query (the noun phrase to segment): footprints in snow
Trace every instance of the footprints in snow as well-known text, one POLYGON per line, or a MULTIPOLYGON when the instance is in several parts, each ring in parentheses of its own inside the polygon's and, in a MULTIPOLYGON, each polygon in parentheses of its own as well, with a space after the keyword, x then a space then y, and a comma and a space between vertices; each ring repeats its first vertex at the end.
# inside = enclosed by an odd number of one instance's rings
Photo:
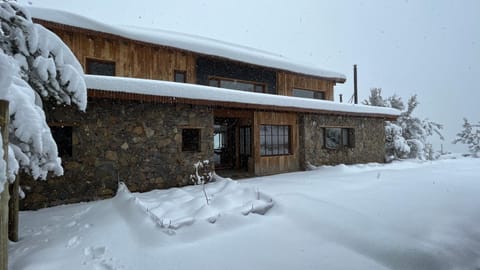
POLYGON ((106 254, 107 248, 104 246, 99 246, 97 247, 91 246, 84 249, 84 256, 90 261, 84 261, 83 264, 85 265, 89 265, 89 263, 92 263, 93 269, 98 270, 120 270, 125 268, 122 266, 115 266, 113 258, 107 258, 106 254))

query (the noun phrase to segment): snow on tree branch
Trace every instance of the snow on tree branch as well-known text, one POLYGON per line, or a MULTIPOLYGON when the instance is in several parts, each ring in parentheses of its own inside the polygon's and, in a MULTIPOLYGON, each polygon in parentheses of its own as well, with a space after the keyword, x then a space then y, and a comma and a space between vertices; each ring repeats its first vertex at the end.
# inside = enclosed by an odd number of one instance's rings
POLYGON ((419 104, 416 94, 408 99, 406 107, 400 96, 394 95, 385 100, 381 94, 381 88, 372 88, 370 98, 362 103, 368 105, 386 107, 391 107, 402 111, 396 122, 387 121, 385 129, 386 137, 386 150, 387 160, 394 159, 412 158, 425 159, 434 159, 432 145, 428 142, 428 138, 434 134, 438 135, 442 140, 444 139, 441 133, 442 125, 427 119, 422 120, 412 114, 419 104))
POLYGON ((86 88, 83 76, 83 69, 69 48, 54 34, 40 25, 33 23, 27 10, 14 3, 1 0, 0 5, 0 99, 4 99, 9 101, 10 124, 9 131, 9 178, 13 178, 20 167, 37 179, 46 179, 49 171, 60 176, 63 172, 55 141, 46 122, 46 118, 42 107, 42 101, 53 99, 59 104, 76 104, 81 111, 85 110, 87 101, 86 88))
POLYGON ((461 132, 457 133, 455 140, 453 142, 454 144, 459 143, 467 144, 470 152, 476 157, 480 157, 480 122, 477 123, 479 124, 471 124, 465 117, 464 120, 463 129, 461 132))

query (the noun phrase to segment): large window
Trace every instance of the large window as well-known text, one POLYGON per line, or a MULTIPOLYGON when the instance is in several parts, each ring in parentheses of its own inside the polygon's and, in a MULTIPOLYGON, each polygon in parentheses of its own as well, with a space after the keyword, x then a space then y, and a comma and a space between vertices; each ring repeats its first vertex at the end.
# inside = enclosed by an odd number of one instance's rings
POLYGON ((194 128, 185 128, 187 129, 182 129, 182 151, 187 152, 199 152, 200 150, 200 129, 194 128))
POLYGON ((245 81, 221 78, 210 78, 209 83, 210 87, 211 86, 230 89, 237 90, 252 92, 256 92, 263 93, 265 92, 265 84, 245 81))
POLYGON ((260 125, 260 152, 262 156, 287 155, 291 153, 291 130, 290 126, 286 125, 260 125))
POLYGON ((86 72, 87 74, 100 75, 111 76, 115 76, 115 62, 111 61, 102 60, 86 58, 86 72))
POLYGON ((353 148, 355 145, 354 129, 350 128, 324 128, 324 144, 325 148, 330 149, 353 148))
POLYGON ((325 98, 325 92, 321 91, 315 91, 303 89, 298 89, 294 88, 292 91, 292 95, 296 97, 307 98, 317 99, 321 99, 324 100, 325 98))

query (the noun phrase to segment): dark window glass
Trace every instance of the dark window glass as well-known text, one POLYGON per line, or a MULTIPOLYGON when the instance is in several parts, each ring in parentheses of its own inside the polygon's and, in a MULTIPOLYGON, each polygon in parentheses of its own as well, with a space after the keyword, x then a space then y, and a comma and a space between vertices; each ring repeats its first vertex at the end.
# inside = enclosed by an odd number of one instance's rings
POLYGON ((354 136, 354 129, 350 128, 325 128, 324 131, 324 144, 325 148, 331 149, 348 148, 353 148, 355 143, 354 136))
POLYGON ((182 151, 197 152, 201 151, 200 150, 200 129, 183 129, 182 132, 182 151))
POLYGON ((176 70, 174 76, 174 80, 175 82, 184 83, 186 82, 186 72, 184 71, 180 71, 176 70))
POLYGON ((55 127, 50 127, 52 135, 57 145, 58 153, 60 157, 71 157, 72 155, 72 126, 53 126, 55 127))
POLYGON ((251 127, 241 127, 240 130, 240 154, 243 155, 250 156, 251 154, 251 127))
POLYGON ((218 87, 219 87, 219 81, 215 79, 211 79, 209 82, 209 86, 218 87))
POLYGON ((301 89, 293 89, 292 91, 292 95, 296 97, 306 98, 319 99, 325 99, 325 93, 322 91, 316 91, 301 89))
POLYGON ((229 89, 245 91, 251 92, 255 92, 264 93, 265 91, 265 85, 246 81, 240 81, 236 80, 224 79, 213 78, 209 80, 209 85, 212 86, 229 89))
POLYGON ((260 154, 263 156, 286 155, 290 154, 290 126, 284 125, 261 125, 260 130, 260 154))
POLYGON ((86 62, 86 72, 87 74, 100 75, 111 76, 115 76, 115 62, 109 61, 100 60, 92 59, 87 59, 86 62))
POLYGON ((264 93, 265 91, 265 85, 261 85, 257 84, 258 85, 255 85, 254 91, 260 93, 264 93))

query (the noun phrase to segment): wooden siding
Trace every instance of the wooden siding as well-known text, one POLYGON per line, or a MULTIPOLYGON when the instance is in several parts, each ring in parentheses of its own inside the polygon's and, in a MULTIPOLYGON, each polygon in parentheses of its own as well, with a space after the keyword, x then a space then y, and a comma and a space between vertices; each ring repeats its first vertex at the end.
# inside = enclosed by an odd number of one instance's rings
POLYGON ((254 117, 253 138, 254 146, 253 144, 254 168, 255 175, 265 175, 283 172, 296 171, 300 169, 299 160, 299 148, 298 150, 299 143, 298 134, 297 113, 263 112, 255 112, 254 117), (260 151, 260 125, 289 125, 291 133, 291 155, 266 156, 261 156, 260 151))
POLYGON ((196 83, 196 73, 195 69, 196 57, 193 53, 181 50, 163 47, 150 44, 142 43, 116 36, 94 32, 90 33, 79 29, 61 29, 46 25, 54 32, 68 45, 84 68, 85 71, 87 57, 88 58, 103 60, 114 61, 116 65, 116 76, 130 77, 170 81, 173 81, 175 70, 186 71, 186 83, 196 83))
POLYGON ((277 72, 277 73, 277 94, 282 95, 292 96, 292 89, 295 88, 316 91, 321 91, 325 92, 325 99, 334 101, 333 90, 335 82, 330 80, 324 80, 314 77, 297 74, 281 71, 277 72))

